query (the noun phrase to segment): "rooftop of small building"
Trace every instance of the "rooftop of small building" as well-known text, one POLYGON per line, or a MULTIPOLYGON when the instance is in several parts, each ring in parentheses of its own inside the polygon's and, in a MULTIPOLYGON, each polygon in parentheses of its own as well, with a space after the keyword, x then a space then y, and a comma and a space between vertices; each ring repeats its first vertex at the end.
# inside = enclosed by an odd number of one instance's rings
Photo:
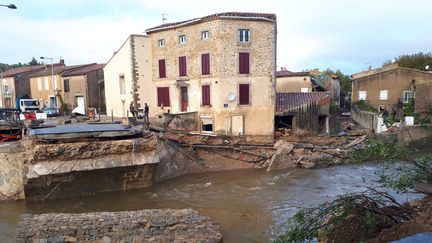
POLYGON ((327 92, 291 92, 287 93, 277 93, 276 96, 276 114, 280 114, 288 111, 292 109, 300 106, 303 105, 317 102, 327 97, 329 97, 329 93, 327 92))
POLYGON ((150 28, 146 30, 148 34, 169 29, 176 28, 182 26, 190 25, 219 19, 243 20, 263 21, 276 22, 276 14, 262 13, 240 12, 224 12, 201 17, 177 22, 167 23, 150 28))
POLYGON ((16 75, 22 74, 24 73, 37 72, 41 70, 45 69, 45 65, 36 65, 34 66, 27 66, 16 68, 9 69, 2 73, 2 76, 3 78, 12 77, 16 75))

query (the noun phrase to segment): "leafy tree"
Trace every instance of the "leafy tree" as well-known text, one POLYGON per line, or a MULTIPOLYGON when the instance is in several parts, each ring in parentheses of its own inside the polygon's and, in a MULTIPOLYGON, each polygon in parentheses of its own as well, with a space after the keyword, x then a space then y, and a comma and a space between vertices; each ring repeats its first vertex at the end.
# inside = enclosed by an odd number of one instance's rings
POLYGON ((36 57, 32 57, 31 61, 27 64, 30 66, 40 65, 41 63, 38 62, 35 58, 36 57))
POLYGON ((352 81, 349 75, 347 75, 343 73, 338 69, 335 71, 334 71, 330 69, 327 69, 323 72, 328 75, 333 75, 337 76, 340 82, 341 102, 344 103, 345 97, 349 97, 351 92, 352 92, 352 81))
MULTIPOLYGON (((420 53, 412 54, 408 54, 402 55, 394 59, 399 65, 399 66, 404 67, 426 71, 425 67, 428 66, 430 67, 429 72, 432 68, 432 54, 431 52, 427 53, 419 52, 420 53)), ((389 64, 393 62, 389 60, 384 63, 385 64, 389 64)))

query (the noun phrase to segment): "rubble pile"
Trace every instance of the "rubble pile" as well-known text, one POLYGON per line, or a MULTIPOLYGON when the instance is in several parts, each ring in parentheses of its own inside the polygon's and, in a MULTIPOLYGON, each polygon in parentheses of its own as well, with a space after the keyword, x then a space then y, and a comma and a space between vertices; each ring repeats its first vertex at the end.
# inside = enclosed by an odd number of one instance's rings
POLYGON ((358 130, 350 130, 345 132, 339 136, 335 136, 308 134, 284 136, 274 143, 266 140, 262 138, 261 140, 245 136, 231 137, 209 134, 178 133, 166 132, 164 138, 167 140, 174 142, 180 147, 186 148, 196 160, 202 160, 199 154, 204 152, 206 155, 205 161, 211 159, 211 155, 220 156, 249 163, 253 163, 255 168, 265 168, 269 171, 295 167, 312 168, 346 163, 353 149, 360 146, 366 139, 370 131, 366 129, 360 129, 358 130))

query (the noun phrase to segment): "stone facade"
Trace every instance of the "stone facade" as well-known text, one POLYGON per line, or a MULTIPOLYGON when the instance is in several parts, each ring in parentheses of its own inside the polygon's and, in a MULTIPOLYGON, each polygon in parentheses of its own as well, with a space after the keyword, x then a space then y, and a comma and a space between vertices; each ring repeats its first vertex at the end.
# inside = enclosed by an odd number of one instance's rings
MULTIPOLYGON (((157 95, 156 87, 169 87, 170 106, 156 108, 160 113, 169 111, 175 113, 182 112, 181 95, 181 88, 187 89, 187 111, 195 111, 213 122, 213 131, 225 134, 272 135, 274 120, 275 96, 276 40, 276 22, 270 20, 217 18, 207 21, 202 21, 192 24, 158 30, 147 30, 151 38, 152 54, 152 65, 153 81, 155 88, 152 96, 157 95), (249 53, 249 74, 239 74, 239 52, 249 53), (249 84, 249 105, 239 105, 239 84, 249 84), (210 55, 210 75, 201 75, 201 53, 210 55), (202 85, 210 85, 210 105, 205 107, 202 103, 202 85), (179 60, 180 56, 186 56, 187 76, 179 78, 179 60), (239 29, 250 29, 250 41, 246 43, 239 42, 239 29), (159 78, 159 63, 161 59, 165 59, 166 78, 159 78), (240 133, 235 126, 233 117, 240 118, 240 133), (179 43, 179 35, 186 35, 186 43, 179 43), (209 39, 202 39, 202 31, 208 31, 209 39), (165 40, 164 47, 159 47, 159 40, 165 40)), ((153 100, 152 107, 157 107, 157 100, 153 100)))
POLYGON ((4 142, 0 144, 0 200, 17 199, 24 199, 24 190, 23 192, 24 184, 24 165, 28 160, 25 152, 20 143, 21 142, 4 142))
POLYGON ((380 106, 386 106, 389 112, 396 111, 397 113, 404 102, 403 99, 404 91, 414 91, 414 84, 427 80, 432 80, 432 73, 401 67, 399 67, 395 64, 387 66, 374 70, 370 70, 352 75, 353 79, 352 84, 352 102, 356 102, 359 101, 359 91, 366 91, 366 99, 374 108, 379 109, 380 106), (380 99, 380 91, 387 91, 387 99, 380 99))
POLYGON ((79 214, 46 214, 36 215, 26 214, 22 215, 18 226, 16 243, 37 242, 91 242, 98 243, 125 242, 125 243, 140 242, 222 242, 222 233, 219 225, 211 221, 206 217, 191 209, 174 210, 170 210, 152 209, 154 210, 147 210, 116 212, 87 213, 79 214))

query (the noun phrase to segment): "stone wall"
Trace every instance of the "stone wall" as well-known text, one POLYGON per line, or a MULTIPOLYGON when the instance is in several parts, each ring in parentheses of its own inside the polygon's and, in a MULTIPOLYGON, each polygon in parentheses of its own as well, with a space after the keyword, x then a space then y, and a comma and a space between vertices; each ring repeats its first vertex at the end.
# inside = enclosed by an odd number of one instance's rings
POLYGON ((19 142, 7 143, 5 142, 0 144, 0 200, 17 199, 24 199, 24 194, 23 190, 24 186, 24 164, 27 159, 26 155, 21 146, 19 142))
POLYGON ((17 231, 16 243, 33 242, 122 242, 128 243, 137 242, 222 242, 222 234, 219 225, 210 221, 207 217, 199 215, 197 212, 191 209, 173 210, 165 210, 156 209, 150 210, 75 214, 50 214, 32 215, 28 214, 22 215, 17 231))

